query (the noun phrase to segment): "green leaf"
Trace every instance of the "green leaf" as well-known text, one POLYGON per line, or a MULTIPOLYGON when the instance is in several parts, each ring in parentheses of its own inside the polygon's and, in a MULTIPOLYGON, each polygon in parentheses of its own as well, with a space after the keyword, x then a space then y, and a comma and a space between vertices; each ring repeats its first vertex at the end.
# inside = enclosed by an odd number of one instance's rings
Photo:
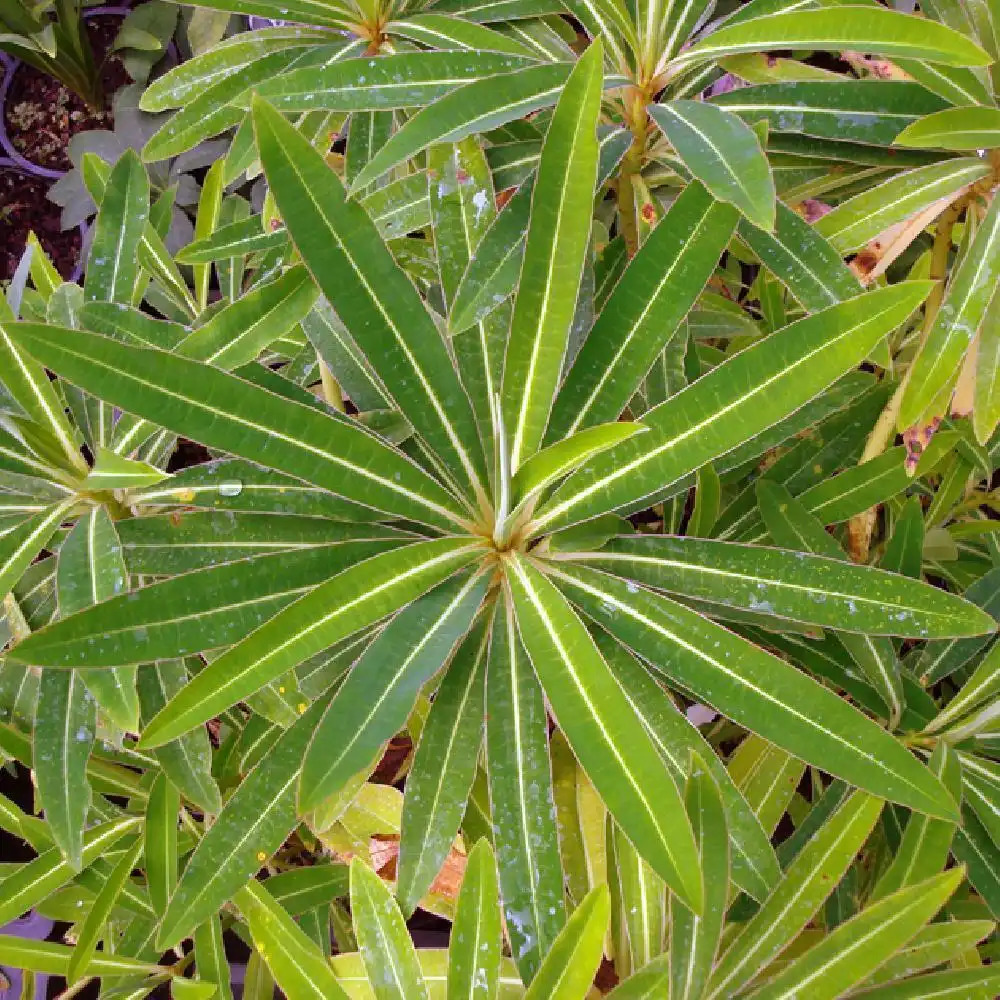
POLYGON ((687 168, 716 199, 734 205, 750 222, 766 231, 773 230, 775 223, 776 199, 774 182, 768 163, 756 134, 734 114, 714 104, 685 100, 673 100, 668 103, 650 105, 648 111, 687 168))
POLYGON ((136 249, 145 231, 149 210, 149 179, 135 150, 129 149, 120 158, 109 175, 97 217, 86 270, 85 296, 88 301, 102 301, 131 304, 140 271, 136 249))
POLYGON ((200 92, 227 76, 237 74, 241 68, 257 61, 270 51, 299 48, 308 48, 329 40, 327 31, 298 24, 235 34, 216 45, 206 52, 185 60, 151 83, 142 94, 139 107, 144 111, 156 112, 182 106, 200 92))
POLYGON ((712 96, 711 102, 738 115, 749 123, 766 122, 770 132, 801 133, 839 141, 849 140, 876 145, 890 145, 902 129, 924 115, 947 107, 946 102, 910 80, 850 79, 839 77, 831 80, 770 83, 712 96))
POLYGON ((590 458, 645 430, 642 424, 622 421, 598 425, 581 430, 531 456, 521 467, 511 480, 511 500, 514 510, 581 465, 590 458))
POLYGON ((985 217, 979 224, 965 254, 952 273, 946 294, 907 374, 897 421, 899 427, 905 428, 917 423, 939 394, 949 386, 974 338, 988 308, 1000 276, 1000 199, 994 199, 985 217))
MULTIPOLYGON (((457 144, 432 146, 428 153, 429 203, 439 274, 446 307, 452 303, 468 263, 496 214, 494 185, 485 153, 478 139, 470 137, 457 144)), ((464 385, 472 403, 485 453, 492 458, 495 454, 493 408, 499 384, 503 345, 509 323, 509 313, 506 307, 475 325, 462 336, 452 338, 452 345, 464 385)))
POLYGON ((607 886, 595 886, 575 910, 545 957, 539 970, 525 995, 525 1000, 575 1000, 588 990, 602 958, 604 939, 609 918, 610 900, 607 886))
POLYGON ((485 464, 472 410, 444 342, 413 285, 397 267, 363 208, 347 199, 343 186, 318 152, 273 110, 259 100, 253 111, 263 165, 276 200, 299 251, 324 294, 376 368, 384 384, 416 430, 477 500, 482 496, 486 484, 485 464))
MULTIPOLYGON (((2 881, 3 891, 0 903, 0 922, 5 925, 32 908, 74 877, 74 869, 57 848, 51 848, 31 861, 19 866, 2 881)), ((84 834, 81 856, 81 867, 86 868, 105 855, 112 846, 126 834, 135 831, 142 821, 136 817, 122 817, 88 829, 84 834)))
POLYGON ((596 129, 602 91, 602 47, 596 41, 578 62, 566 82, 547 132, 534 189, 520 282, 514 305, 504 364, 502 410, 506 429, 509 467, 513 474, 537 451, 542 440, 563 365, 590 238, 590 215, 578 209, 590 202, 597 174, 598 148, 596 129))
POLYGON ((288 240, 288 233, 283 229, 268 231, 262 230, 261 217, 252 215, 245 219, 221 226, 209 236, 199 240, 194 240, 176 254, 177 263, 188 264, 204 264, 231 257, 243 256, 284 246, 288 240))
MULTIPOLYGON (((135 574, 170 576, 235 560, 253 557, 280 550, 296 550, 315 546, 329 547, 339 542, 396 540, 401 544, 411 540, 413 536, 387 526, 339 521, 317 517, 224 510, 193 511, 127 519, 119 523, 122 548, 129 570, 135 574)), ((232 481, 227 489, 236 488, 232 481)))
POLYGON ((933 973, 866 990, 858 995, 866 1000, 926 1000, 931 997, 935 1000, 991 1000, 1000 988, 1000 971, 991 966, 933 973))
POLYGON ((164 914, 157 940, 164 947, 172 946, 213 915, 247 883, 281 845, 298 822, 295 804, 295 785, 299 777, 302 756, 327 702, 321 698, 309 708, 294 725, 284 732, 226 802, 224 808, 199 842, 185 868, 164 914))
POLYGON ((988 107, 955 107, 929 114, 909 125, 895 137, 894 144, 914 148, 930 148, 960 151, 967 151, 1000 146, 1000 109, 988 107))
POLYGON ((215 915, 196 928, 193 934, 193 940, 196 968, 199 980, 214 984, 217 989, 216 1000, 233 1000, 230 966, 226 955, 220 916, 215 915))
POLYGON ((591 425, 617 418, 699 295, 715 269, 736 225, 737 213, 730 207, 715 201, 699 183, 688 185, 644 242, 611 293, 561 387, 553 409, 547 439, 551 443, 591 425))
POLYGON ((289 401, 216 368, 158 350, 132 347, 98 335, 32 324, 18 324, 15 337, 46 365, 100 398, 209 446, 246 457, 370 506, 391 508, 393 513, 446 527, 455 525, 456 501, 426 474, 349 419, 289 401))
POLYGON ((341 988, 325 955, 292 918, 271 896, 264 884, 251 880, 235 894, 234 900, 247 921, 254 944, 272 972, 276 983, 286 996, 298 998, 315 998, 319 1000, 347 1000, 348 994, 341 988))
POLYGON ((0 536, 0 593, 6 594, 17 582, 55 532, 75 502, 73 498, 50 505, 32 517, 27 518, 0 536))
POLYGON ((423 728, 407 780, 403 803, 397 879, 397 896, 404 914, 412 914, 440 871, 457 834, 476 772, 482 740, 486 659, 489 639, 488 621, 483 620, 466 638, 448 667, 423 728))
MULTIPOLYGON (((79 948, 45 941, 37 941, 17 936, 0 934, 0 962, 5 966, 53 976, 68 976, 70 962, 79 948)), ((110 977, 117 976, 142 976, 164 972, 165 968, 127 956, 98 952, 88 966, 88 974, 92 976, 110 977)))
POLYGON ((140 488, 154 485, 167 478, 167 473, 145 462, 126 458, 105 448, 98 446, 95 462, 82 485, 85 489, 95 491, 140 488))
POLYGON ((398 547, 398 541, 384 542, 351 542, 273 554, 208 568, 161 582, 109 600, 34 633, 7 654, 11 659, 42 666, 96 668, 168 659, 236 643, 296 598, 329 579, 330 574, 378 553, 398 547))
POLYGON ((397 165, 413 157, 432 143, 457 141, 475 133, 481 133, 553 104, 567 82, 572 66, 561 62, 519 69, 509 73, 474 80, 452 90, 416 113, 371 160, 354 181, 352 191, 360 190, 397 165))
POLYGON ((141 746, 154 747, 166 743, 232 706, 314 654, 392 612, 426 592, 477 557, 481 551, 477 544, 461 538, 422 542, 369 559, 342 572, 292 604, 204 669, 156 715, 144 729, 141 746))
POLYGON ((91 790, 86 778, 87 764, 95 738, 97 723, 96 703, 76 671, 44 670, 40 679, 33 737, 35 762, 34 775, 39 797, 52 838, 75 871, 81 870, 85 820, 91 805, 91 790))
MULTIPOLYGON (((325 66, 296 69, 275 76, 255 89, 258 95, 281 112, 319 109, 350 112, 386 110, 423 107, 464 85, 531 66, 537 59, 523 52, 449 51, 405 51, 378 56, 346 59, 325 66)), ((408 18, 406 24, 412 24, 415 19, 408 18)))
POLYGON ((931 815, 955 819, 955 805, 938 781, 894 738, 836 695, 790 665, 666 597, 596 571, 564 564, 547 568, 576 603, 600 625, 676 683, 739 724, 794 755, 858 786, 931 815))
POLYGON ((447 993, 450 1000, 493 1000, 497 995, 501 961, 502 930, 497 902, 498 894, 496 862, 488 841, 480 839, 469 853, 458 899, 456 913, 449 940, 447 993))
POLYGON ((268 345, 290 333, 310 311, 319 293, 307 270, 299 265, 286 271, 275 280, 255 287, 235 302, 213 315, 206 323, 195 330, 178 346, 177 351, 182 356, 209 363, 226 370, 231 370, 254 361, 268 345))
POLYGON ((727 829, 723 803, 716 783, 701 758, 693 754, 691 760, 691 774, 686 788, 685 803, 698 841, 706 888, 706 902, 703 914, 697 917, 675 897, 670 898, 670 995, 677 998, 700 997, 708 980, 724 926, 729 893, 728 889, 730 873, 727 829))
POLYGON ((528 227, 534 184, 534 175, 523 182, 488 228, 470 259, 450 304, 449 327, 454 334, 460 333, 489 315, 498 305, 497 299, 504 301, 516 285, 523 259, 524 239, 528 227))
POLYGON ((696 845, 676 784, 646 732, 634 724, 635 716, 619 684, 607 666, 579 618, 549 580, 519 555, 513 555, 506 564, 505 581, 513 600, 521 638, 564 733, 590 779, 625 833, 652 867, 695 912, 700 912, 703 895, 696 845))
POLYGON ((339 897, 346 896, 349 890, 349 866, 342 864, 322 863, 306 867, 289 869, 270 876, 268 880, 268 891, 293 918, 330 902, 339 897))
POLYGON ((415 949, 402 915, 383 880, 356 856, 351 863, 350 886, 351 909, 359 947, 376 1000, 427 1000, 428 995, 418 962, 415 949))
POLYGON ((867 189, 841 203, 814 223, 814 229, 842 253, 856 250, 894 225, 945 197, 954 198, 962 191, 987 175, 988 167, 981 160, 970 158, 956 158, 920 167, 895 175, 883 183, 867 189))
POLYGON ((783 283, 806 310, 815 312, 857 296, 862 290, 860 282, 835 249, 794 211, 779 201, 777 205, 776 225, 773 233, 766 232, 745 220, 740 223, 739 235, 770 272, 783 283))
POLYGON ((493 623, 487 677, 486 761, 489 784, 493 838, 498 861, 500 891, 512 953, 525 983, 531 981, 566 920, 558 831, 554 814, 554 789, 548 743, 548 720, 543 693, 518 634, 511 605, 506 601, 498 603, 493 623))
POLYGON ((331 702, 318 727, 304 759, 302 778, 299 789, 301 811, 311 811, 336 792, 372 758, 380 746, 403 728, 423 685, 440 669, 469 628, 486 593, 487 581, 482 575, 463 574, 453 580, 447 581, 400 611, 364 652, 331 702))
MULTIPOLYGON (((386 29, 387 33, 416 41, 432 49, 466 49, 476 51, 495 51, 525 56, 536 61, 538 57, 537 52, 514 37, 458 17, 431 12, 418 14, 409 14, 404 18, 390 22, 386 29)), ((486 74, 480 70, 479 77, 486 74)))
POLYGON ((165 775, 161 773, 154 780, 147 803, 144 834, 144 861, 150 900, 157 914, 162 916, 166 910, 169 899, 176 886, 178 873, 178 815, 180 808, 180 794, 165 775))
POLYGON ((717 962, 704 997, 714 1000, 732 996, 753 979, 800 933, 841 879, 870 833, 881 811, 882 801, 856 791, 819 830, 788 867, 784 879, 756 913, 738 930, 717 962))
POLYGON ((657 589, 806 623, 872 635, 888 635, 941 637, 988 633, 997 627, 991 617, 974 605, 936 587, 870 567, 792 551, 689 537, 634 535, 615 538, 599 552, 567 553, 556 558, 579 561, 657 589))
MULTIPOLYGON (((871 901, 881 899, 891 893, 936 874, 946 866, 956 824, 912 813, 906 823, 902 839, 889 866, 875 885, 871 893, 871 901)), ((955 801, 960 801, 962 792, 961 771, 957 755, 945 742, 939 742, 928 762, 928 768, 939 777, 955 801)))
POLYGON ((649 498, 696 469, 787 416, 869 355, 873 347, 907 318, 930 290, 925 282, 909 282, 867 293, 797 321, 747 348, 642 417, 650 431, 595 458, 566 481, 538 513, 529 530, 532 534, 546 532, 649 498))
POLYGON ((890 58, 911 58, 958 66, 986 66, 992 62, 992 57, 967 37, 955 30, 929 20, 877 7, 851 7, 849 17, 838 6, 829 9, 781 11, 722 27, 674 59, 671 68, 675 71, 711 62, 731 54, 779 49, 814 49, 839 53, 848 49, 874 53, 890 58))
POLYGON ((691 756, 699 756, 711 775, 723 801, 730 840, 730 876, 734 883, 758 901, 763 900, 778 881, 780 870, 775 853, 760 822, 736 785, 727 769, 698 730, 678 708, 671 697, 644 666, 627 650, 607 634, 598 631, 596 638, 598 647, 622 686, 633 710, 650 736, 679 786, 688 780, 691 756))
POLYGON ((108 957, 105 952, 97 953, 96 948, 99 941, 104 934, 106 925, 127 881, 137 864, 143 848, 143 838, 137 838, 132 846, 124 851, 106 879, 79 928, 75 946, 72 950, 65 974, 68 983, 73 984, 87 974, 98 974, 96 970, 103 957, 108 957))
POLYGON ((668 893, 664 882, 641 857, 617 824, 611 821, 608 825, 608 866, 613 908, 612 933, 620 938, 621 944, 615 944, 616 970, 621 969, 620 975, 645 965, 661 952, 667 929, 667 907, 668 893))
POLYGON ((87 466, 65 412, 64 408, 44 368, 13 340, 10 331, 17 329, 5 301, 0 300, 0 364, 4 373, 3 382, 5 392, 29 418, 51 433, 65 457, 60 467, 71 472, 74 478, 87 471, 87 466))
POLYGON ((854 918, 839 926, 819 943, 795 960, 767 985, 749 995, 756 1000, 789 1000, 806 995, 817 1000, 833 1000, 858 983, 908 942, 919 929, 932 918, 963 881, 963 869, 954 869, 898 891, 866 908, 854 918))

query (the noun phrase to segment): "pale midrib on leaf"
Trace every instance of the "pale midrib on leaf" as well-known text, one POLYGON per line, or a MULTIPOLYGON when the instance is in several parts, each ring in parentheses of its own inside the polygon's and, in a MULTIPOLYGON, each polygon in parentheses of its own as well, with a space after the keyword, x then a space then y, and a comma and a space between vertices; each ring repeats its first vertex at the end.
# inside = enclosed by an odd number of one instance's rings
MULTIPOLYGON (((306 180, 292 157, 285 157, 285 162, 295 175, 318 215, 326 222, 328 231, 385 323, 422 386, 444 430, 462 465, 464 471, 478 496, 486 496, 485 490, 476 469, 434 388, 395 323, 385 309, 379 296, 371 285, 365 272, 360 266, 346 243, 342 239, 321 205, 315 197, 306 180)), ((428 315, 428 322, 433 328, 433 322, 428 315)), ((419 307, 427 311, 422 301, 419 307)), ((449 515, 452 520, 456 520, 454 513, 449 515)))
MULTIPOLYGON (((519 561, 512 559, 508 564, 515 574, 536 612, 541 619, 552 643, 555 647, 574 687, 587 706, 591 718, 599 730, 604 741, 618 765, 622 774, 642 804, 656 830, 662 845, 673 862, 672 839, 664 832, 660 821, 661 811, 650 803, 643 789, 636 781, 631 769, 621 755, 616 743, 606 728, 600 711, 591 699, 590 693, 574 667, 573 662, 562 643, 556 629, 519 561)), ((621 690, 621 684, 614 678, 615 685, 621 690)), ((674 863, 676 871, 683 870, 674 863)))
POLYGON ((642 454, 625 465, 606 475, 555 506, 550 508, 528 526, 527 530, 532 536, 542 533, 546 525, 567 511, 580 504, 589 497, 676 447, 735 410, 744 406, 752 399, 766 392, 776 383, 790 379, 795 371, 818 355, 853 335, 856 329, 876 322, 881 316, 898 308, 898 304, 894 303, 867 317, 805 354, 798 357, 786 367, 760 382, 750 391, 716 410, 707 417, 666 441, 657 448, 642 454))
POLYGON ((908 780, 902 778, 878 759, 822 725, 814 719, 791 705, 785 704, 763 689, 749 683, 745 677, 727 667, 724 663, 711 657, 708 653, 640 613, 636 609, 609 593, 598 589, 575 577, 562 574, 550 567, 548 572, 624 613, 653 633, 661 635, 690 653, 712 665, 716 669, 741 685, 752 689, 763 699, 792 714, 812 729, 817 730, 832 740, 850 749, 851 753, 860 755, 880 770, 913 787, 908 780))

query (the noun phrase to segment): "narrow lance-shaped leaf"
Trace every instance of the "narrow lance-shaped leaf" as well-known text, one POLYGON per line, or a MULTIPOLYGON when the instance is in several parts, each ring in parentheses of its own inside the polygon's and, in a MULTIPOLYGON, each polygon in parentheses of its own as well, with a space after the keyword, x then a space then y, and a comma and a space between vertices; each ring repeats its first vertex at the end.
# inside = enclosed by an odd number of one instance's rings
POLYGON ((99 335, 32 324, 19 324, 14 330, 16 338, 47 366, 82 388, 115 405, 209 446, 276 468, 361 503, 443 527, 455 526, 457 502, 424 472, 349 419, 289 401, 216 368, 154 349, 133 347, 99 335))
POLYGON ((254 943, 273 973, 275 981, 286 996, 310 1000, 347 1000, 348 995, 341 987, 325 955, 303 930, 271 896, 266 886, 256 881, 251 881, 236 893, 235 902, 247 920, 254 943))
POLYGON ((699 757, 711 775, 722 798, 730 841, 730 878, 739 888, 758 901, 762 901, 778 881, 780 871, 775 852, 758 818, 736 785, 726 767, 712 751, 708 742, 696 727, 677 706, 671 696, 636 657, 609 634, 595 630, 595 642, 622 686, 631 706, 679 785, 688 781, 692 754, 699 757))
MULTIPOLYGON (((496 214, 493 180, 484 151, 478 138, 470 137, 457 144, 433 146, 428 152, 429 199, 438 267, 446 307, 450 310, 465 270, 496 214)), ((503 307, 451 340, 463 384, 471 401, 486 454, 492 458, 495 454, 492 407, 499 386, 504 338, 509 324, 509 310, 503 307)))
POLYGON ((965 871, 960 868, 944 872, 917 884, 901 890, 869 906, 851 920, 839 926, 819 943, 793 962, 768 984, 750 994, 755 1000, 789 1000, 806 995, 817 1000, 833 1000, 858 983, 913 937, 916 932, 935 915, 962 882, 965 871))
POLYGON ((120 664, 135 664, 167 659, 234 644, 304 593, 329 580, 330 575, 378 553, 400 547, 400 539, 392 538, 380 541, 353 541, 255 557, 180 575, 106 601, 39 630, 9 652, 8 657, 33 665, 92 669, 120 664))
POLYGON ((788 868, 784 878, 774 892, 751 919, 745 923, 729 944, 716 964, 705 994, 706 999, 717 1000, 734 995, 744 984, 752 980, 796 937, 840 881, 870 833, 881 811, 882 801, 856 791, 813 837, 788 868))
POLYGON ((419 434, 478 500, 486 485, 485 464, 470 402, 462 387, 446 345, 410 280, 400 271, 364 209, 347 198, 343 186, 321 156, 290 124, 260 100, 254 105, 254 119, 263 165, 276 201, 296 245, 320 287, 419 434))
POLYGON ((988 174, 988 166, 981 160, 963 157, 914 168, 873 187, 869 187, 836 206, 813 224, 814 230, 828 240, 838 251, 845 253, 856 250, 891 227, 946 199, 952 200, 988 174))
MULTIPOLYGON (((899 889, 921 881, 945 868, 956 824, 912 812, 906 823, 902 838, 890 865, 873 888, 871 895, 871 901, 881 899, 899 889)), ((942 741, 935 748, 928 762, 928 768, 941 779, 942 783, 956 801, 960 801, 962 793, 961 767, 956 752, 942 741)))
POLYGON ((77 981, 101 959, 95 959, 97 944, 104 933, 106 924, 127 880, 138 863, 143 847, 143 840, 138 836, 132 846, 124 851, 105 880, 80 927, 75 945, 72 951, 66 974, 67 981, 72 984, 77 981))
POLYGON ((453 51, 405 51, 372 57, 345 59, 325 66, 296 69, 275 75, 255 88, 256 93, 280 111, 302 111, 320 108, 337 111, 361 112, 422 107, 467 83, 530 66, 536 60, 522 52, 453 51))
POLYGON ((666 344, 696 300, 715 269, 735 227, 738 215, 731 206, 715 201, 699 183, 688 185, 648 236, 614 288, 573 363, 555 401, 546 440, 551 443, 591 425, 617 419, 666 344))
POLYGON ((202 671, 144 728, 142 747, 159 746, 208 720, 259 689, 310 656, 387 615, 416 598, 476 558, 481 549, 469 540, 460 538, 423 542, 375 557, 343 572, 285 609, 202 671))
POLYGON ((588 990, 601 959, 610 907, 610 899, 607 886, 601 885, 593 888, 575 910, 546 956, 539 971, 525 995, 525 1000, 574 1000, 588 990))
POLYGON ((894 738, 839 697, 789 665, 669 598, 584 567, 563 565, 548 570, 576 604, 605 629, 686 690, 735 721, 797 757, 875 793, 943 818, 955 818, 955 805, 938 781, 894 738))
POLYGON ((554 103, 570 73, 571 67, 562 63, 528 67, 491 77, 477 79, 453 90, 416 113, 371 160, 355 179, 352 190, 360 190, 395 166, 414 156, 434 142, 455 142, 475 133, 484 132, 554 103))
POLYGON ((376 1000, 427 1000, 428 995, 412 941, 402 915, 381 878, 359 858, 355 857, 351 863, 350 888, 351 907, 358 943, 376 1000))
POLYGON ((952 379, 984 318, 1000 277, 1000 198, 994 198, 972 241, 953 274, 946 294, 923 343, 907 374, 897 421, 899 427, 905 428, 917 423, 952 379))
POLYGON ((498 992, 502 941, 500 915, 497 903, 498 894, 496 862, 488 841, 484 839, 477 842, 469 854, 459 894, 456 913, 449 940, 447 994, 450 1000, 494 1000, 498 992))
POLYGON ((539 512, 531 528, 533 534, 549 531, 646 499, 788 415, 866 357, 882 338, 907 318, 929 291, 928 282, 912 282, 874 291, 806 317, 742 351, 648 413, 642 419, 650 431, 595 458, 563 484, 539 512))
POLYGON ((589 204, 596 177, 598 153, 596 126, 600 108, 602 73, 602 47, 596 41, 575 67, 561 95, 546 136, 535 185, 519 289, 515 301, 504 365, 502 408, 509 439, 511 472, 515 472, 538 449, 543 437, 564 360, 590 236, 590 214, 580 212, 580 204, 589 204))
POLYGON ((298 801, 302 812, 311 811, 336 792, 371 759, 380 746, 403 728, 421 689, 445 663, 454 647, 468 631, 485 595, 488 582, 484 576, 465 574, 442 584, 397 613, 362 654, 326 710, 305 756, 298 801))
POLYGON ((941 637, 992 632, 996 627, 991 617, 973 604, 930 585, 877 569, 792 551, 689 537, 619 536, 598 552, 561 554, 556 558, 583 562, 658 589, 816 625, 873 635, 906 635, 916 637, 941 637))
POLYGON ((914 148, 929 148, 962 151, 994 148, 1000 145, 1000 109, 988 107, 953 107, 930 114, 907 126, 893 140, 894 144, 914 148))
POLYGON ((531 980, 565 922, 564 892, 558 833, 555 819, 553 780, 547 739, 548 721, 543 692, 519 637, 511 603, 505 600, 497 605, 493 625, 487 672, 486 756, 495 849, 497 856, 501 895, 512 953, 525 982, 531 980))
POLYGON ((685 100, 675 100, 667 103, 650 105, 648 112, 666 136, 689 171, 702 182, 716 199, 732 204, 752 223, 768 232, 774 228, 776 194, 771 170, 756 134, 735 115, 715 105, 685 100))
MULTIPOLYGON (((5 925, 47 898, 55 891, 73 878, 75 871, 57 848, 52 848, 31 861, 18 867, 3 880, 4 894, 0 906, 0 920, 5 925)), ((82 867, 86 868, 106 854, 115 843, 128 833, 135 831, 141 820, 136 817, 122 817, 91 828, 85 832, 81 856, 82 867)))
POLYGON ((986 66, 993 60, 985 51, 964 35, 944 25, 925 19, 915 19, 911 15, 876 7, 852 8, 849 18, 836 9, 781 11, 720 28, 673 60, 672 69, 677 70, 711 62, 731 54, 782 49, 814 49, 837 52, 856 50, 875 53, 891 58, 899 57, 921 59, 930 62, 961 66, 986 66))
POLYGON ((144 857, 150 901, 158 914, 162 916, 166 909, 168 900, 176 885, 178 870, 178 814, 180 806, 180 794, 166 776, 160 772, 154 781, 147 804, 144 834, 144 857))
POLYGON ((809 311, 814 312, 854 297, 861 292, 861 285, 857 277, 844 262, 839 253, 793 210, 779 200, 777 204, 776 225, 773 233, 768 233, 745 220, 740 223, 739 234, 768 270, 786 286, 794 297, 809 311))
POLYGON ((0 536, 0 593, 7 593, 17 582, 55 532, 75 502, 74 498, 47 507, 37 514, 26 519, 0 536))
POLYGON ((593 784, 628 837, 666 883, 698 913, 703 897, 696 845, 676 784, 645 731, 635 726, 634 716, 620 687, 579 618, 549 580, 519 555, 508 558, 505 579, 513 600, 520 634, 556 717, 593 784))
POLYGON ((195 928, 215 914, 236 891, 246 884, 280 846, 298 823, 295 801, 295 785, 298 780, 304 751, 326 704, 325 699, 319 699, 282 735, 238 787, 196 847, 183 872, 162 919, 158 942, 168 947, 190 934, 195 928))
POLYGON ((486 660, 489 638, 489 620, 485 618, 467 636, 450 664, 438 690, 423 728, 407 781, 403 804, 397 880, 397 895, 404 913, 411 913, 430 888, 455 840, 476 772, 482 738, 486 660))
POLYGON ((44 670, 40 678, 33 736, 34 772, 40 802, 53 839, 75 872, 81 870, 85 822, 91 801, 91 791, 86 776, 87 764, 96 734, 97 713, 94 698, 85 687, 81 675, 74 671, 44 670))
POLYGON ((724 810, 718 787, 698 755, 692 755, 690 775, 685 795, 685 803, 695 831, 705 876, 706 902, 704 913, 700 916, 693 914, 675 897, 670 898, 670 950, 671 1000, 694 1000, 702 995, 712 968, 725 920, 728 899, 729 867, 728 838, 724 810))
POLYGON ((86 272, 85 295, 88 300, 130 304, 139 276, 139 267, 136 248, 144 232, 149 211, 149 181, 142 163, 134 150, 130 149, 124 153, 110 173, 96 223, 86 272))

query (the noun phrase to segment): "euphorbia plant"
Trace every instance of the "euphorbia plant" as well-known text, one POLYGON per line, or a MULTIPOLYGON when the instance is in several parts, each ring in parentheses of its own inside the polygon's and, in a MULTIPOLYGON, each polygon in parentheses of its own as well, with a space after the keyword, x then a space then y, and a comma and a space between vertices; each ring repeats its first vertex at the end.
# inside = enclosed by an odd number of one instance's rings
MULTIPOLYGON (((797 531, 796 551, 634 529, 697 482, 699 499, 712 488, 706 468, 741 446, 744 460, 760 457, 775 424, 794 435, 796 412, 857 366, 922 304, 930 285, 916 280, 840 295, 735 353, 633 420, 620 420, 713 273, 737 219, 722 205, 721 242, 707 248, 659 243, 687 206, 680 199, 623 271, 595 322, 578 307, 599 166, 603 49, 596 42, 572 69, 548 127, 538 163, 515 301, 448 334, 446 323, 472 255, 495 214, 495 196, 483 150, 474 138, 431 148, 429 196, 437 281, 428 303, 397 263, 372 220, 310 141, 262 99, 252 107, 256 142, 276 211, 299 257, 288 281, 311 278, 334 312, 310 336, 328 359, 321 402, 281 375, 251 366, 231 375, 220 357, 242 351, 240 331, 210 354, 179 348, 178 331, 125 309, 100 332, 4 320, 3 349, 20 371, 48 369, 89 398, 124 411, 139 440, 161 427, 231 456, 224 474, 209 467, 123 493, 89 490, 21 519, 0 537, 0 591, 7 591, 77 503, 86 503, 111 552, 120 543, 133 575, 164 578, 115 597, 108 588, 12 646, 7 658, 60 679, 127 667, 160 671, 132 761, 164 760, 203 726, 268 693, 294 708, 263 741, 244 750, 260 762, 221 807, 214 786, 184 790, 214 822, 175 828, 180 791, 162 775, 145 794, 148 853, 191 854, 182 873, 161 864, 149 877, 154 916, 137 955, 202 932, 231 899, 257 928, 268 924, 266 899, 247 883, 293 834, 325 831, 371 772, 387 740, 408 724, 420 735, 403 797, 397 893, 405 914, 426 897, 466 818, 485 732, 487 797, 510 948, 524 982, 545 976, 545 954, 568 935, 548 718, 614 819, 618 852, 631 851, 691 915, 706 912, 711 876, 697 803, 719 792, 735 887, 780 908, 782 870, 763 824, 703 736, 676 709, 668 688, 710 706, 784 753, 861 789, 841 816, 863 841, 882 797, 944 825, 959 818, 953 793, 909 748, 929 740, 897 736, 800 669, 713 619, 733 617, 743 632, 832 630, 850 651, 897 636, 935 641, 989 635, 995 621, 978 606, 921 581, 839 559, 790 499, 767 508, 772 538, 797 531), (322 523, 290 525, 274 505, 249 515, 263 491, 325 497, 322 523), (383 418, 364 423, 348 414, 339 381, 354 380, 383 418), (128 516, 158 498, 177 507, 169 518, 128 516), (296 670, 315 659, 320 680, 295 692, 296 670), (189 511, 207 491, 222 513, 189 511), (272 544, 277 554, 230 559, 272 544)), ((89 865, 103 844, 78 802, 64 817, 70 863, 89 865)), ((141 183, 128 156, 108 179, 107 196, 125 204, 141 183)), ((928 916, 954 887, 950 876, 919 895, 928 916)), ((872 688, 890 704, 895 688, 867 659, 872 688)), ((579 923, 603 912, 604 897, 580 895, 579 923)), ((12 379, 11 393, 36 410, 30 383, 12 379)), ((284 245, 284 232, 256 233, 254 246, 284 245)), ((65 731, 49 738, 68 759, 74 746, 65 731)), ((691 196, 716 204, 705 188, 692 184, 691 196)), ((25 751, 5 728, 9 749, 25 751)))

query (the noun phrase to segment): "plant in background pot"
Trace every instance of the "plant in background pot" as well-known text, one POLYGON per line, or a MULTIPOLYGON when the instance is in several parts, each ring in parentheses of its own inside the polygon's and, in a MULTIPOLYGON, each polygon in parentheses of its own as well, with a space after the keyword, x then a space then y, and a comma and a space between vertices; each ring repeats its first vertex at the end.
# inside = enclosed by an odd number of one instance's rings
POLYGON ((104 99, 99 67, 85 29, 82 11, 86 5, 78 0, 57 0, 53 3, 28 3, 23 0, 6 0, 0 11, 0 49, 54 77, 85 101, 92 110, 97 111, 103 107, 104 99))

